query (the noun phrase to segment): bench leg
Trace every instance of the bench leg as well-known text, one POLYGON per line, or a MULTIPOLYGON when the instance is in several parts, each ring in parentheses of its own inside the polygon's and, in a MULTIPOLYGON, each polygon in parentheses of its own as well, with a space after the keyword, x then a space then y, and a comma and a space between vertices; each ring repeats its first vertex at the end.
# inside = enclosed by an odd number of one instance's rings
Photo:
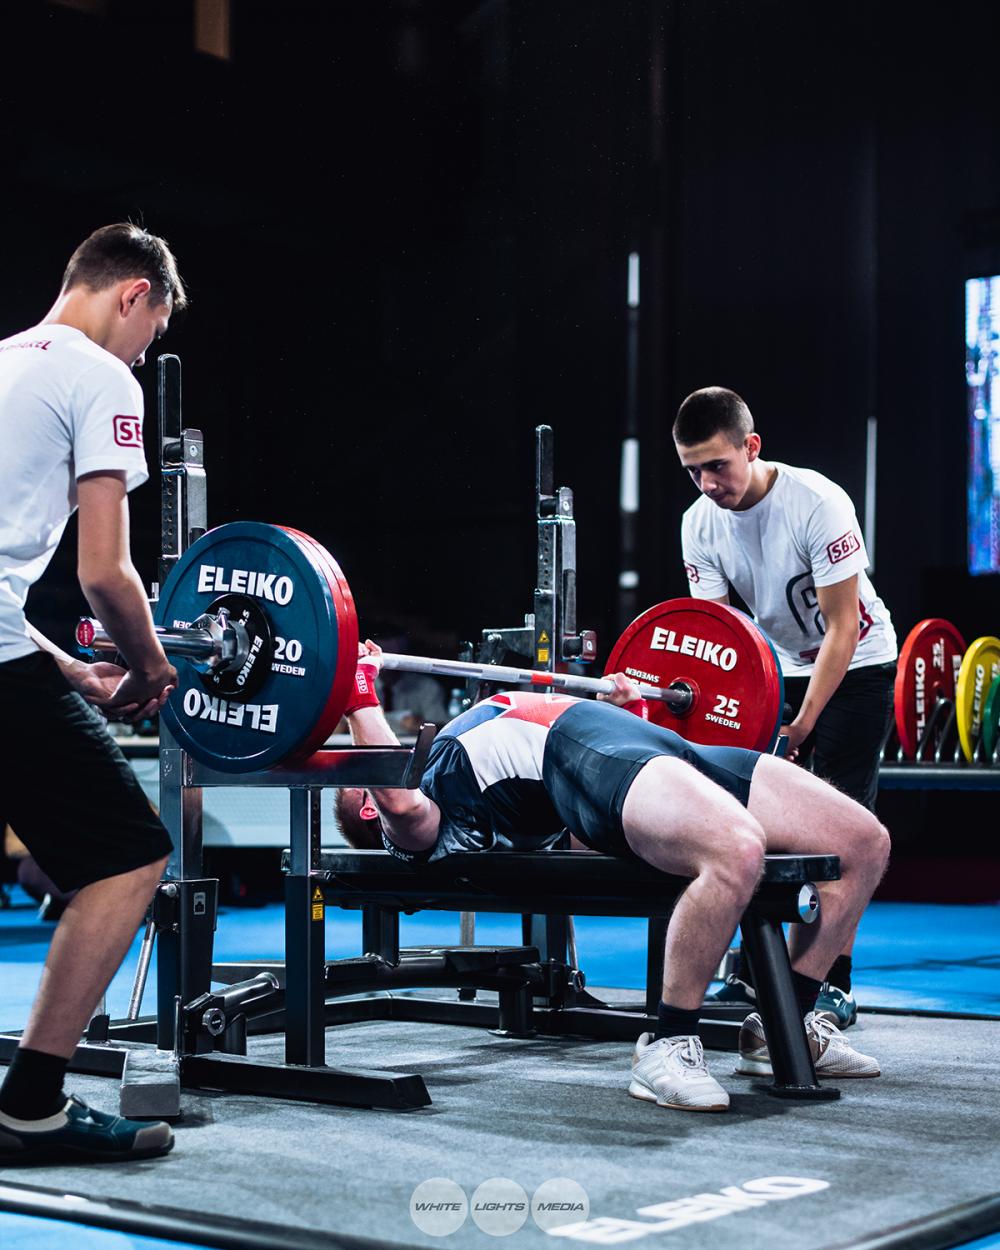
POLYGON ((791 966, 781 924, 756 913, 752 908, 743 915, 740 927, 756 990, 758 1007, 764 1026, 773 1073, 773 1084, 763 1087, 772 1095, 783 1098, 830 1100, 840 1097, 839 1089, 819 1085, 793 987, 791 966))
POLYGON ((498 1035, 516 1038, 529 1038, 537 1035, 533 1023, 533 1012, 532 989, 529 983, 525 982, 499 990, 498 1028, 492 1031, 498 1035))
POLYGON ((362 917, 362 953, 379 955, 389 966, 396 967, 400 964, 399 930, 399 912, 376 904, 364 904, 361 909, 362 917))

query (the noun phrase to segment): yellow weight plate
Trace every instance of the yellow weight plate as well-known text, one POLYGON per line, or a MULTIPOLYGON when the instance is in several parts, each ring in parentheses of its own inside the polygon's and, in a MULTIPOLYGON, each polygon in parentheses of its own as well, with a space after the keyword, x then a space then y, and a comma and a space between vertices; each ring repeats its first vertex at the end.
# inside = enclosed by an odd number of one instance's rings
POLYGON ((994 681, 1000 673, 1000 638, 993 636, 984 636, 975 640, 964 654, 960 668, 955 690, 957 727, 961 747, 966 760, 972 762, 982 729, 987 696, 994 681))

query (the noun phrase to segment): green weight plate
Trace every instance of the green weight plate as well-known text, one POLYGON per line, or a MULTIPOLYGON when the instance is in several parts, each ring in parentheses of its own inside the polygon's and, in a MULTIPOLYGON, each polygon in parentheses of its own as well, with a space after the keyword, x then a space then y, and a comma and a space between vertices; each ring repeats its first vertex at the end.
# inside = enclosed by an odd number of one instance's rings
POLYGON ((992 683, 986 697, 983 718, 983 739, 987 761, 992 761, 1000 735, 1000 676, 997 676, 992 683))

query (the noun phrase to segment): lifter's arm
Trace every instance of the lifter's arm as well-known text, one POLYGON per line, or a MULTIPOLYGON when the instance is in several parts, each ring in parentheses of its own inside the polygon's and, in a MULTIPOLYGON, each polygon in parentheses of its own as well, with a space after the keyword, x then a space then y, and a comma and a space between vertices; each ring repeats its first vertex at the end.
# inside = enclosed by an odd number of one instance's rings
MULTIPOLYGON (((395 843, 407 850, 425 850, 436 841, 440 824, 440 808, 419 790, 375 788, 369 791, 377 807, 387 832, 395 843)), ((360 746, 399 746, 398 739, 388 723, 380 706, 376 704, 349 710, 346 717, 353 743, 360 746)), ((359 646, 359 657, 374 667, 380 666, 381 649, 369 640, 359 646)))

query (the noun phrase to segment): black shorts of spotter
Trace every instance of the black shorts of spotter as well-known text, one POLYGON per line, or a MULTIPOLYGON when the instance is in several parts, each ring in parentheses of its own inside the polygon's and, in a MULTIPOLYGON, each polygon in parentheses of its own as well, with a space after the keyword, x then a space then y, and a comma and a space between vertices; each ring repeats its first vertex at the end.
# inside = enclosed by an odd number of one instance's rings
POLYGON ((68 891, 151 864, 171 853, 171 840, 119 748, 108 734, 102 717, 69 686, 50 654, 39 652, 0 665, 0 788, 2 815, 28 849, 40 868, 62 891, 68 891))
MULTIPOLYGON (((871 811, 875 811, 881 755, 894 719, 894 686, 896 662, 850 668, 820 714, 813 731, 800 746, 797 762, 832 784, 871 811)), ((785 677, 785 697, 795 716, 801 706, 810 678, 785 677)))
POLYGON ((624 838, 621 813, 630 785, 642 767, 652 759, 663 755, 684 760, 746 805, 749 797, 750 781, 760 753, 739 748, 702 746, 688 742, 672 731, 651 723, 608 703, 584 701, 570 708, 555 721, 547 738, 543 760, 543 780, 549 796, 566 827, 592 849, 606 854, 630 857, 632 853, 624 838))

